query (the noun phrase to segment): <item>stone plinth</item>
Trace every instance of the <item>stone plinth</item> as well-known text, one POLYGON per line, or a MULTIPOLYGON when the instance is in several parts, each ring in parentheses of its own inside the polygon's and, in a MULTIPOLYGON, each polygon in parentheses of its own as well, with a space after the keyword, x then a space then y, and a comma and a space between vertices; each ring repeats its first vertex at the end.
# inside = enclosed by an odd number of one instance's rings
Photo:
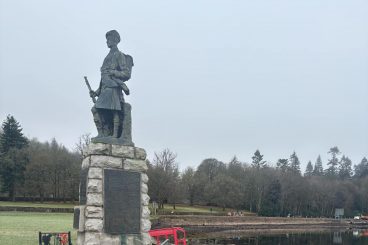
POLYGON ((147 169, 146 158, 146 153, 144 149, 132 146, 115 145, 100 143, 91 143, 85 151, 84 159, 82 163, 80 191, 80 206, 75 207, 74 228, 78 230, 77 244, 80 245, 135 245, 140 244, 145 245, 152 244, 148 232, 151 228, 151 224, 149 219, 150 213, 148 206, 149 200, 147 183, 148 177, 146 174, 147 169))

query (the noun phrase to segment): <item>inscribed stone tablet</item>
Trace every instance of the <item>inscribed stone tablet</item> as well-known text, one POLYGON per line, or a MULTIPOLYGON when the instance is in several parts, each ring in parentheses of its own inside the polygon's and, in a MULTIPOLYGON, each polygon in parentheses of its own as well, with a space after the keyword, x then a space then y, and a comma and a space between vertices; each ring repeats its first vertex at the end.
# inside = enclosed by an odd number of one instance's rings
POLYGON ((105 232, 111 234, 135 234, 140 233, 141 207, 140 186, 141 186, 140 173, 118 170, 104 169, 104 224, 105 232))
POLYGON ((74 214, 73 227, 75 229, 79 229, 79 224, 80 214, 80 210, 79 208, 75 208, 74 210, 74 214))
POLYGON ((81 170, 80 179, 80 196, 79 201, 80 205, 86 205, 86 192, 87 184, 88 168, 86 169, 81 170))

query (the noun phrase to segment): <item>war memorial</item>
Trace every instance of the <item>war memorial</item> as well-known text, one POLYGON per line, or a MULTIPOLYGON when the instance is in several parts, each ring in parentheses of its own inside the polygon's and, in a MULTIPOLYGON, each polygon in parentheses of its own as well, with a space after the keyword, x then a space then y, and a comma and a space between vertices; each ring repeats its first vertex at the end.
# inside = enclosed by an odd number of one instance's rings
POLYGON ((106 33, 107 46, 110 50, 103 62, 101 69, 101 79, 97 91, 92 90, 86 77, 85 81, 90 91, 90 95, 93 101, 92 114, 97 129, 98 135, 92 139, 91 144, 85 149, 81 169, 80 193, 79 195, 80 203, 74 210, 74 228, 78 230, 77 245, 115 245, 152 244, 148 232, 152 226, 149 219, 150 213, 148 206, 149 200, 147 184, 148 180, 145 150, 135 146, 132 140, 132 130, 131 107, 124 99, 124 94, 129 95, 130 91, 125 83, 131 76, 133 65, 133 58, 121 52, 117 46, 120 41, 120 36, 117 31, 113 30, 106 33))

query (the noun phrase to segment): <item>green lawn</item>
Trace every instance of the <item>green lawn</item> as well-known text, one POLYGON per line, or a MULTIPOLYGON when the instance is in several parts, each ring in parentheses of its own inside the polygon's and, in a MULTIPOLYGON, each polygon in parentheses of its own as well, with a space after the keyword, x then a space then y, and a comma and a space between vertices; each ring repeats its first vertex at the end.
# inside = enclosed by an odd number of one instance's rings
POLYGON ((0 244, 3 245, 38 245, 38 231, 47 232, 64 232, 71 231, 73 244, 75 244, 76 236, 76 231, 72 229, 73 214, 45 213, 17 212, 0 212, 0 244))
MULTIPOLYGON (((212 214, 210 213, 217 214, 226 214, 229 212, 233 212, 238 210, 227 208, 226 207, 224 211, 223 208, 219 207, 209 206, 203 206, 197 205, 191 206, 183 204, 177 204, 175 209, 174 209, 172 204, 165 204, 164 206, 164 210, 166 211, 170 211, 184 213, 194 213, 192 214, 199 213, 205 213, 212 214)), ((241 210, 244 215, 251 214, 253 214, 247 211, 241 210)), ((152 203, 151 205, 151 211, 152 209, 152 203)))
POLYGON ((38 202, 16 202, 0 201, 0 206, 6 206, 25 207, 36 207, 55 208, 72 208, 79 204, 68 203, 50 202, 46 202, 42 203, 38 202))
MULTIPOLYGON (((176 209, 174 210, 173 205, 171 204, 165 204, 164 207, 165 211, 166 210, 172 211, 173 210, 178 212, 183 212, 194 213, 198 212, 203 213, 211 213, 211 207, 213 213, 223 213, 222 208, 214 207, 202 206, 194 205, 196 206, 191 206, 179 204, 176 205, 176 209)), ((226 212, 228 210, 227 208, 226 212)))
MULTIPOLYGON (((167 211, 181 212, 196 213, 225 213, 234 211, 236 210, 227 208, 223 212, 222 208, 218 207, 201 206, 197 205, 192 206, 181 204, 177 204, 175 210, 173 209, 173 205, 171 204, 165 204, 164 206, 164 210, 167 211)), ((27 207, 34 207, 57 208, 74 208, 72 207, 79 205, 77 204, 69 203, 47 202, 42 203, 36 202, 10 202, 0 201, 0 206, 4 206, 27 207)), ((248 213, 245 211, 243 211, 243 213, 248 213)))

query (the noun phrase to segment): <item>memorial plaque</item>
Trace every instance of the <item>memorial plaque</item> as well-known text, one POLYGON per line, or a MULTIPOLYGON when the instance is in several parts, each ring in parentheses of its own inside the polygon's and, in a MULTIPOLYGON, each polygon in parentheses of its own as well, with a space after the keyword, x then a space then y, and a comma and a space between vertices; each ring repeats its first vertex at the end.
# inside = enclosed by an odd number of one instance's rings
POLYGON ((79 225, 80 213, 80 208, 76 208, 74 209, 74 213, 73 228, 75 229, 79 229, 79 225))
POLYGON ((88 167, 87 169, 83 169, 81 170, 80 179, 80 187, 79 194, 80 192, 79 201, 80 205, 86 205, 86 201, 87 197, 86 198, 87 190, 87 183, 88 171, 88 167))
POLYGON ((141 209, 141 177, 140 173, 120 170, 104 169, 104 228, 106 233, 113 234, 136 234, 140 233, 141 209))

